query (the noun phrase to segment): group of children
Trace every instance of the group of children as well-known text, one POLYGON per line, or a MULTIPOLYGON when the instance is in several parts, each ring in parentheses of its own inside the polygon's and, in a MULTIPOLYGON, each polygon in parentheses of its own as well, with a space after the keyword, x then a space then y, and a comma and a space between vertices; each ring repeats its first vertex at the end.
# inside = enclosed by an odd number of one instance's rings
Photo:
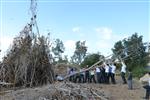
MULTIPOLYGON (((85 68, 81 69, 80 68, 80 73, 75 74, 73 73, 76 73, 77 69, 73 68, 72 68, 69 70, 68 71, 69 76, 70 74, 69 81, 77 83, 100 83, 109 84, 111 80, 112 85, 113 84, 116 84, 115 76, 116 70, 116 65, 115 63, 111 63, 109 64, 103 63, 102 65, 98 65, 93 68, 89 70, 85 69, 88 68, 88 64, 85 68)), ((126 77, 125 79, 126 69, 126 65, 122 62, 121 61, 122 65, 121 70, 121 75, 123 82, 123 84, 127 84, 126 77)), ((129 85, 128 83, 129 89, 132 89, 132 76, 131 72, 129 72, 128 81, 129 85)))
MULTIPOLYGON (((109 84, 111 79, 111 83, 114 84, 116 84, 115 76, 116 68, 116 64, 114 63, 109 64, 103 63, 105 64, 95 66, 94 68, 89 70, 87 65, 86 68, 80 69, 80 72, 77 72, 77 69, 73 68, 68 69, 68 74, 70 77, 69 76, 69 81, 76 83, 92 83, 92 82, 96 83, 100 83, 109 84)), ((123 83, 124 84, 128 84, 128 89, 131 90, 133 89, 132 84, 132 75, 131 70, 128 70, 128 77, 126 81, 126 66, 124 62, 121 62, 122 66, 121 67, 121 76, 123 83)), ((150 94, 150 78, 148 79, 149 84, 143 87, 146 89, 146 94, 144 98, 147 100, 149 100, 150 94)), ((64 78, 60 76, 57 75, 57 80, 62 81, 64 80, 64 78)), ((150 73, 149 71, 149 75, 150 77, 150 73)))

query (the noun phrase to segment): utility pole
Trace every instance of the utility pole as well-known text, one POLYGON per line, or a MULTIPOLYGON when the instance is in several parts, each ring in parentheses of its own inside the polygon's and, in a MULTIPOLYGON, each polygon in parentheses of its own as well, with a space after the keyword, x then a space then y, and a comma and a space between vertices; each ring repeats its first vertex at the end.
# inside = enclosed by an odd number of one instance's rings
POLYGON ((39 38, 40 36, 39 29, 37 23, 36 18, 37 20, 37 0, 31 0, 30 8, 32 16, 31 19, 31 24, 33 28, 34 24, 39 38))

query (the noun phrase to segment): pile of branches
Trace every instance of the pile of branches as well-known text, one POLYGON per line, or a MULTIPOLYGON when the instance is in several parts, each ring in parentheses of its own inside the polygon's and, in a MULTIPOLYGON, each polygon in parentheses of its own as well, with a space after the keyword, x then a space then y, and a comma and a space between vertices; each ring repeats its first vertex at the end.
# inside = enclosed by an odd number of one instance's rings
POLYGON ((27 24, 24 28, 20 33, 20 35, 13 40, 13 44, 9 50, 8 49, 7 54, 3 59, 0 69, 0 80, 1 82, 12 83, 14 87, 15 86, 28 86, 32 87, 33 86, 37 86, 49 83, 52 83, 54 80, 54 72, 53 67, 50 61, 51 61, 50 50, 49 51, 50 45, 50 41, 49 39, 44 37, 45 36, 38 36, 33 33, 32 28, 32 24, 27 24))
POLYGON ((45 86, 38 88, 28 88, 20 90, 14 91, 15 90, 9 91, 2 96, 0 96, 0 98, 8 100, 40 100, 110 100, 110 96, 102 91, 91 86, 86 86, 89 84, 82 84, 66 83, 61 82, 59 83, 51 84, 47 86, 45 86))
POLYGON ((87 87, 87 85, 85 84, 80 84, 80 85, 72 83, 59 83, 61 84, 56 84, 54 88, 54 86, 49 87, 49 90, 52 90, 53 88, 53 92, 51 96, 51 98, 45 98, 48 100, 107 100, 110 98, 105 94, 103 94, 105 93, 97 89, 91 87, 87 87))

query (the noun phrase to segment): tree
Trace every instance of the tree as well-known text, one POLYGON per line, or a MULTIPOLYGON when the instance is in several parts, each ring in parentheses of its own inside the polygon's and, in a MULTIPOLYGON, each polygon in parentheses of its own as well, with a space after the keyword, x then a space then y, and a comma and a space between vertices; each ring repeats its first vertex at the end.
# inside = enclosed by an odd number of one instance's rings
POLYGON ((104 56, 102 55, 99 54, 101 53, 92 53, 94 54, 90 54, 86 56, 84 60, 81 64, 82 67, 83 65, 83 67, 87 65, 91 66, 95 63, 102 59, 104 59, 104 56))
POLYGON ((63 42, 59 39, 56 39, 55 43, 54 41, 54 47, 53 45, 52 50, 53 54, 54 53, 56 59, 57 57, 59 61, 60 60, 62 59, 62 53, 64 53, 65 49, 63 42))
POLYGON ((148 61, 147 54, 145 50, 146 49, 142 40, 143 37, 142 36, 138 36, 138 34, 136 33, 134 34, 130 37, 126 39, 124 39, 121 41, 116 42, 113 49, 112 50, 115 56, 118 58, 120 57, 125 60, 125 64, 126 63, 128 68, 132 70, 138 68, 140 68, 146 66, 146 65, 148 61))
POLYGON ((85 42, 87 41, 80 42, 82 41, 77 41, 76 44, 76 48, 74 52, 74 54, 71 58, 71 62, 75 63, 76 64, 80 65, 81 63, 84 59, 86 55, 87 50, 87 46, 85 46, 85 42))

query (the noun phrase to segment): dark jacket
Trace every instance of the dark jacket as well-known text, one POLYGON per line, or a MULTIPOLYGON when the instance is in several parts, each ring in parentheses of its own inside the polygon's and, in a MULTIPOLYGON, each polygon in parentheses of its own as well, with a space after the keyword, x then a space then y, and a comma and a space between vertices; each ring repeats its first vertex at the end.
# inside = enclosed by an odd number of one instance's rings
POLYGON ((129 72, 128 80, 132 80, 132 74, 133 73, 129 72))

